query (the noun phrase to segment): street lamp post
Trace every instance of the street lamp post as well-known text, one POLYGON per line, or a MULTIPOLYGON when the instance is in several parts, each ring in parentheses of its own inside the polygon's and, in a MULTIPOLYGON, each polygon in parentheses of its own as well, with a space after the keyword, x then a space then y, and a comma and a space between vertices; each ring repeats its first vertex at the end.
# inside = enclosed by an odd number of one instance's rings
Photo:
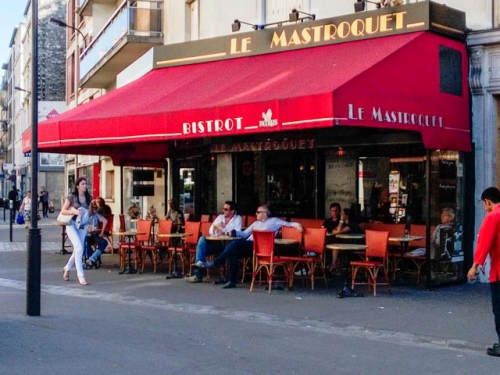
MULTIPOLYGON (((38 214, 32 212, 30 221, 30 225, 27 236, 27 273, 26 288, 27 292, 26 301, 26 313, 30 316, 40 316, 41 275, 41 235, 37 221, 38 214)), ((31 139, 32 143, 31 148, 31 174, 33 198, 37 200, 38 194, 38 0, 31 0, 32 16, 31 30, 32 36, 32 134, 31 139)))

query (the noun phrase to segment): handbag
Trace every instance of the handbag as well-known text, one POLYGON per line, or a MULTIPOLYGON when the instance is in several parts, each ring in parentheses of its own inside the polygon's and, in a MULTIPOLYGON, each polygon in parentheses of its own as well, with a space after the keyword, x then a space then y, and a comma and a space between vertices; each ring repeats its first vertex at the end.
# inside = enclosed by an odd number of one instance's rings
POLYGON ((69 225, 71 222, 74 216, 75 215, 69 215, 63 214, 60 212, 56 220, 61 224, 65 225, 69 225))
POLYGON ((26 224, 25 223, 24 217, 23 213, 19 212, 18 213, 16 219, 16 223, 20 225, 26 224))

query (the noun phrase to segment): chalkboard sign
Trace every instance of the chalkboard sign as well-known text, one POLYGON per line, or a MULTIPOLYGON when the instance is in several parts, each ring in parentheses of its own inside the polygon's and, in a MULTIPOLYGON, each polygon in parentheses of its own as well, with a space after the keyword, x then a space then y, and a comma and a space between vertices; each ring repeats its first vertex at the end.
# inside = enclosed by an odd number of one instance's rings
POLYGON ((456 161, 454 160, 439 160, 439 179, 454 180, 456 179, 457 172, 456 161))
POLYGON ((352 203, 356 202, 356 178, 357 164, 356 159, 343 156, 332 156, 326 159, 325 172, 325 217, 329 217, 329 207, 331 203, 338 202, 344 208, 349 208, 352 203))
POLYGON ((448 183, 440 182, 438 187, 439 203, 452 203, 456 202, 456 190, 457 188, 455 183, 448 183))

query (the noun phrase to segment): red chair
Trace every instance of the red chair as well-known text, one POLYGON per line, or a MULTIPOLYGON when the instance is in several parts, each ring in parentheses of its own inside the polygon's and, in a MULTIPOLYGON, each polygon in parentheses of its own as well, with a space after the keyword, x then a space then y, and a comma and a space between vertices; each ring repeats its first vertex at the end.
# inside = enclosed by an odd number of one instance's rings
POLYGON ((184 237, 182 245, 177 247, 171 245, 168 247, 169 259, 169 273, 171 273, 173 259, 174 255, 180 258, 183 269, 189 269, 190 263, 194 263, 194 259, 196 255, 196 247, 200 236, 200 232, 201 222, 191 222, 189 221, 185 223, 185 233, 190 233, 189 236, 184 237))
POLYGON ((256 221, 256 215, 247 215, 246 224, 244 225, 248 228, 252 223, 256 221))
POLYGON ((292 262, 292 267, 290 267, 290 287, 293 283, 294 275, 295 270, 299 267, 306 266, 307 273, 306 278, 310 278, 311 284, 311 290, 314 290, 315 271, 318 266, 321 268, 322 276, 325 282, 325 286, 327 286, 324 257, 326 242, 326 228, 304 228, 303 239, 303 255, 299 257, 289 257, 292 262))
POLYGON ((289 268, 288 270, 289 261, 283 258, 278 258, 274 256, 274 241, 275 235, 273 230, 255 230, 252 232, 254 245, 253 260, 253 267, 252 280, 250 288, 250 292, 252 292, 256 276, 261 273, 264 268, 266 270, 268 277, 268 292, 271 293, 273 277, 275 271, 277 267, 281 267, 284 269, 285 281, 288 282, 289 268))
POLYGON ((120 268, 122 271, 125 267, 126 256, 128 251, 132 251, 132 255, 135 263, 135 268, 137 268, 138 262, 138 253, 142 246, 146 246, 150 244, 151 232, 152 221, 148 220, 138 219, 137 224, 137 233, 144 233, 135 236, 135 241, 130 243, 126 242, 120 243, 120 268))
POLYGON ((112 235, 113 227, 114 215, 112 214, 103 214, 102 216, 107 220, 107 224, 104 230, 103 235, 107 242, 108 242, 108 246, 105 249, 110 248, 111 254, 114 254, 113 233, 112 235))
POLYGON ((148 254, 150 254, 150 258, 153 265, 154 274, 156 273, 158 260, 158 256, 160 251, 168 248, 169 244, 169 240, 164 238, 160 240, 160 234, 170 234, 172 231, 173 221, 164 219, 158 220, 158 231, 153 245, 144 245, 140 248, 142 261, 143 259, 141 273, 144 272, 144 268, 146 259, 148 254))
POLYGON ((202 214, 200 220, 202 222, 211 222, 211 215, 209 214, 202 214))
POLYGON ((210 235, 209 231, 210 225, 211 227, 211 222, 204 222, 202 221, 200 225, 200 231, 202 236, 206 236, 205 237, 210 235))
POLYGON ((351 289, 356 285, 368 285, 369 287, 373 286, 374 296, 376 296, 376 290, 377 284, 382 285, 387 285, 390 293, 391 293, 391 288, 388 275, 388 245, 389 231, 382 231, 366 230, 365 235, 367 248, 366 253, 366 260, 353 261, 349 262, 352 268, 351 279, 351 289), (361 267, 367 271, 367 282, 356 282, 356 276, 361 267), (378 274, 381 269, 383 271, 386 283, 377 283, 378 274))

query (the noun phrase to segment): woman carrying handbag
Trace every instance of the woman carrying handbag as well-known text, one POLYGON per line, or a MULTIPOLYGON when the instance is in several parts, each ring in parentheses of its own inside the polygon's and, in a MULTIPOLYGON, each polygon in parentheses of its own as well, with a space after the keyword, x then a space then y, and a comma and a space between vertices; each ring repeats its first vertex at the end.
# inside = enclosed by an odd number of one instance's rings
POLYGON ((31 193, 30 191, 27 191, 26 195, 22 201, 22 203, 19 209, 19 212, 23 215, 26 226, 27 229, 29 225, 29 222, 31 219, 32 204, 31 193))
POLYGON ((81 285, 87 285, 85 278, 83 266, 83 255, 85 239, 87 232, 87 223, 84 218, 86 216, 88 222, 88 212, 91 200, 91 197, 87 190, 87 181, 85 177, 79 177, 76 182, 74 191, 67 196, 60 212, 65 215, 74 215, 73 219, 66 227, 66 232, 73 246, 73 251, 67 263, 63 269, 63 279, 69 282, 69 271, 75 266, 76 268, 78 280, 81 285))

